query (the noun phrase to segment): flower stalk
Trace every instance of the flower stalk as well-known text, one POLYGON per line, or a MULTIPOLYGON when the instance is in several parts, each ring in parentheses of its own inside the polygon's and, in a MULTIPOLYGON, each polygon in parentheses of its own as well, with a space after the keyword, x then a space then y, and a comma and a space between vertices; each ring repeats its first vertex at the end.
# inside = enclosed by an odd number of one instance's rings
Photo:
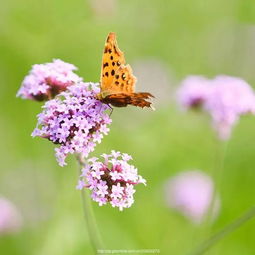
MULTIPOLYGON (((91 244, 93 248, 95 255, 99 249, 103 249, 104 246, 101 237, 97 224, 93 209, 91 202, 91 199, 89 194, 89 190, 82 189, 81 191, 81 195, 82 205, 84 216, 87 226, 89 236, 91 244)), ((82 155, 77 155, 77 160, 79 164, 80 169, 79 171, 79 175, 81 174, 81 170, 84 166, 86 164, 85 160, 80 156, 82 155)))
POLYGON ((201 244, 195 251, 190 253, 190 255, 199 255, 203 254, 214 245, 228 235, 236 230, 247 222, 255 217, 255 207, 254 205, 251 209, 246 212, 241 216, 233 222, 228 225, 224 228, 215 234, 210 237, 201 244))

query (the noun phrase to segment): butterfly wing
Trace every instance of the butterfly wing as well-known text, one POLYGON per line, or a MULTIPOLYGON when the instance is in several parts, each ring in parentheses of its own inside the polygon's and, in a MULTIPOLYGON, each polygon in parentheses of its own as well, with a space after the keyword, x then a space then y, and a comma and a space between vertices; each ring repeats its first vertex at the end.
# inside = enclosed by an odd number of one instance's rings
POLYGON ((111 84, 109 87, 109 92, 110 90, 111 94, 116 93, 134 93, 135 89, 135 84, 137 80, 135 76, 134 76, 132 72, 132 67, 131 69, 130 65, 121 65, 116 71, 111 84))
POLYGON ((149 93, 145 92, 140 92, 142 93, 128 93, 130 94, 125 93, 121 93, 113 94, 106 96, 105 100, 104 98, 105 103, 107 103, 117 107, 126 107, 127 105, 131 105, 143 108, 145 107, 149 107, 153 109, 154 109, 151 104, 152 103, 148 101, 145 99, 149 99, 154 96, 149 93))
POLYGON ((117 71, 121 65, 125 65, 125 60, 123 52, 119 49, 117 44, 116 37, 115 33, 111 32, 108 36, 106 40, 103 55, 101 73, 101 77, 100 81, 101 91, 102 94, 109 92, 110 92, 110 88, 113 82, 115 75, 117 71))
POLYGON ((117 107, 124 107, 128 105, 132 105, 140 107, 152 107, 150 102, 146 101, 146 99, 149 99, 154 96, 149 93, 145 92, 139 93, 135 93, 136 78, 133 74, 132 69, 129 65, 125 65, 125 60, 123 52, 119 49, 117 44, 116 37, 115 33, 109 33, 106 41, 104 50, 103 57, 100 82, 101 90, 99 100, 107 104, 110 104, 117 107))

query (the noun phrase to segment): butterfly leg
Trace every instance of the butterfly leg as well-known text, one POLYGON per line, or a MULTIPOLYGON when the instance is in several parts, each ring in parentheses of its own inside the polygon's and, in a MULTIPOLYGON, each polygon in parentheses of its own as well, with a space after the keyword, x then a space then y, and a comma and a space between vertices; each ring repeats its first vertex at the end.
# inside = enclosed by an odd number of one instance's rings
POLYGON ((113 109, 110 105, 109 103, 108 105, 111 110, 109 116, 110 117, 113 111, 113 109))

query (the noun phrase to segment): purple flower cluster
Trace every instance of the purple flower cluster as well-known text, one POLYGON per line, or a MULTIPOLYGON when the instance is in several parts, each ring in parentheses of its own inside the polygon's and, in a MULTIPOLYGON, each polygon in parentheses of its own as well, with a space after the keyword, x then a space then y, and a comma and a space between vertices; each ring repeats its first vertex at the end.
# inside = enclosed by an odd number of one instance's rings
POLYGON ((21 228, 22 224, 22 219, 21 215, 19 211, 13 203, 9 200, 5 198, 1 197, 0 198, 0 236, 2 235, 14 233, 18 232, 21 228))
POLYGON ((20 88, 16 96, 26 99, 36 100, 39 101, 48 100, 54 98, 58 94, 63 91, 69 86, 81 81, 83 80, 76 74, 72 71, 78 70, 74 65, 70 64, 56 58, 53 62, 44 64, 37 64, 32 66, 32 70, 29 73, 24 79, 20 88))
POLYGON ((199 105, 211 115, 213 121, 213 125, 217 132, 220 139, 225 140, 230 137, 232 128, 238 121, 241 115, 250 113, 255 114, 255 95, 250 85, 240 78, 226 76, 218 76, 211 80, 207 80, 204 78, 192 76, 184 80, 184 81, 178 92, 179 97, 178 98, 180 104, 186 108, 192 108, 199 105))
POLYGON ((240 116, 250 113, 255 114, 255 96, 254 92, 248 83, 243 80, 239 78, 230 77, 226 76, 217 76, 212 82, 213 87, 207 100, 204 107, 211 115, 213 120, 213 124, 215 128, 218 132, 220 138, 224 140, 229 138, 231 134, 231 129, 238 121, 240 116))
POLYGON ((66 164, 65 161, 67 154, 79 153, 83 157, 87 157, 89 153, 93 151, 97 143, 100 143, 103 136, 109 132, 109 128, 107 126, 112 122, 109 116, 105 111, 110 108, 106 105, 95 99, 95 95, 99 92, 98 84, 80 82, 74 85, 68 87, 66 91, 59 94, 55 99, 47 101, 43 107, 43 111, 38 116, 38 123, 31 136, 37 136, 49 139, 52 142, 59 145, 59 147, 55 149, 58 163, 62 166, 66 164))
POLYGON ((177 94, 177 98, 180 103, 180 105, 184 107, 185 109, 188 108, 196 108, 201 106, 206 100, 208 95, 209 95, 210 87, 209 80, 202 76, 188 76, 187 78, 182 81, 181 86, 178 91, 177 94))
MULTIPOLYGON (((80 77, 72 72, 78 69, 71 64, 66 63, 60 60, 54 60, 53 63, 49 63, 38 65, 34 65, 28 76, 26 76, 17 95, 25 99, 30 99, 40 101, 46 101, 43 107, 43 111, 38 115, 38 123, 32 134, 33 137, 37 136, 47 139, 57 145, 55 149, 56 154, 56 158, 60 166, 66 165, 65 160, 68 154, 76 154, 82 163, 95 148, 96 144, 101 142, 103 136, 108 134, 109 130, 108 125, 112 122, 107 111, 110 107, 98 100, 96 96, 100 91, 98 84, 92 83, 84 83, 80 77)), ((104 162, 99 162, 98 158, 93 158, 88 160, 89 164, 84 166, 77 188, 78 189, 88 188, 93 191, 91 196, 94 201, 98 202, 100 206, 109 202, 113 207, 117 207, 122 210, 131 206, 134 201, 133 195, 135 192, 134 185, 141 183, 146 185, 146 181, 138 174, 136 168, 127 162, 133 158, 127 154, 113 151, 108 155, 103 153, 104 162)))
MULTIPOLYGON (((214 190, 214 184, 211 178, 207 175, 201 171, 197 170, 191 170, 182 172, 168 180, 165 187, 166 197, 166 201, 168 206, 178 211, 194 223, 197 224, 201 223, 204 219, 210 208, 212 202, 214 190)), ((212 217, 215 218, 219 211, 220 201, 218 196, 214 202, 212 214, 212 217)))
POLYGON ((135 192, 134 185, 141 183, 146 185, 146 181, 139 175, 138 176, 137 170, 134 166, 129 164, 128 161, 132 159, 131 155, 114 151, 111 151, 111 154, 104 154, 100 155, 104 158, 104 162, 100 162, 98 158, 95 157, 88 160, 89 164, 86 165, 82 170, 82 174, 78 184, 77 189, 89 188, 92 192, 91 196, 94 201, 98 202, 100 206, 104 205, 108 202, 114 207, 118 207, 121 211, 125 208, 129 208, 133 204, 134 200, 133 195, 135 192))

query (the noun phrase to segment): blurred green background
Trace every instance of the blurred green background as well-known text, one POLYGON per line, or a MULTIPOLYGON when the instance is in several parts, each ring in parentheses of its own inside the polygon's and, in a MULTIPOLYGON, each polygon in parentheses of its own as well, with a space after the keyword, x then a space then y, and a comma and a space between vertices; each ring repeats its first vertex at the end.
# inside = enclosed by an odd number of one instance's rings
MULTIPOLYGON (((163 190, 165 181, 179 171, 197 168, 209 173, 213 171, 217 142, 211 129, 209 118, 195 113, 182 113, 175 104, 174 94, 179 81, 189 74, 201 74, 211 77, 218 74, 225 74, 242 77, 255 87, 255 5, 254 0, 189 0, 130 0, 126 1, 102 0, 44 0, 40 1, 24 0, 1 1, 0 14, 0 84, 2 90, 0 94, 1 107, 0 126, 1 141, 0 154, 0 194, 14 202, 21 212, 24 219, 23 229, 18 234, 0 237, 0 253, 8 255, 67 255, 92 254, 81 206, 80 192, 75 189, 77 181, 77 165, 73 157, 68 157, 68 165, 63 168, 58 166, 54 157, 54 145, 45 140, 36 138, 32 139, 30 135, 36 124, 36 116, 40 111, 41 104, 15 98, 16 93, 23 79, 34 63, 50 62, 54 57, 75 64, 79 69, 78 74, 88 81, 99 82, 102 52, 105 39, 109 31, 117 32, 119 46, 125 52, 127 62, 131 64, 138 79, 137 89, 153 92, 157 98, 155 103, 156 111, 127 108, 114 110, 110 134, 106 137, 93 154, 108 153, 112 149, 130 153, 134 159, 134 163, 148 183, 147 187, 138 184, 134 206, 121 212, 109 206, 100 207, 93 203, 100 230, 107 249, 160 249, 162 254, 187 254, 207 237, 199 226, 195 226, 180 215, 170 210, 165 203, 163 190)), ((251 117, 244 117, 235 129, 226 154, 224 169, 221 175, 220 195, 222 204, 220 214, 212 227, 212 232, 220 229, 254 204, 255 190, 254 154, 255 150, 255 119, 251 117)), ((208 254, 239 255, 255 255, 255 222, 251 221, 214 246, 208 254)))

